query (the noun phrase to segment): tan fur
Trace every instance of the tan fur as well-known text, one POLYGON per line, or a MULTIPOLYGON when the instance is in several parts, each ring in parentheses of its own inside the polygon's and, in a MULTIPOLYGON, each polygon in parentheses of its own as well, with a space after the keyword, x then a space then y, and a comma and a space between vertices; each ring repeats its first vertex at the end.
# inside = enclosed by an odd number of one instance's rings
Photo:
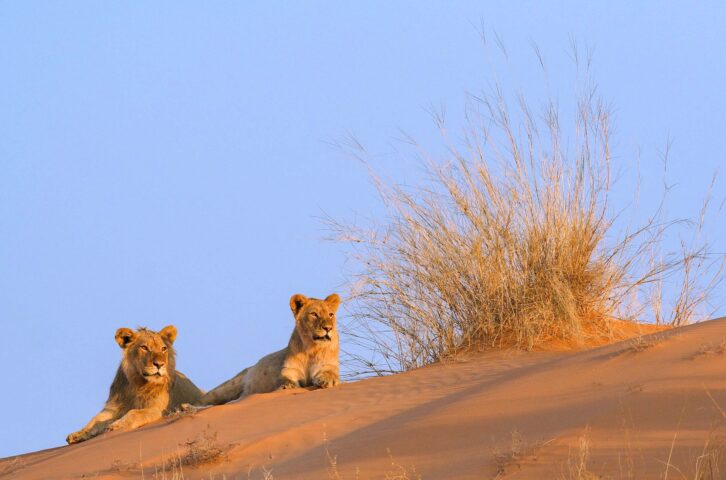
POLYGON ((244 370, 234 377, 215 388, 201 398, 199 405, 217 405, 257 393, 265 393, 280 389, 314 386, 322 388, 333 387, 339 383, 339 340, 336 325, 336 314, 340 301, 338 294, 332 294, 324 300, 315 299, 296 294, 291 297, 290 304, 296 323, 287 348, 265 356, 253 366, 244 370))
POLYGON ((198 401, 203 394, 189 379, 175 369, 175 353, 172 345, 178 332, 174 326, 167 326, 158 333, 144 328, 133 331, 127 328, 118 328, 115 337, 123 352, 122 360, 111 386, 108 399, 103 409, 82 429, 69 435, 66 440, 69 444, 81 442, 107 431, 134 429, 159 419, 167 412, 174 410, 183 403, 198 401))

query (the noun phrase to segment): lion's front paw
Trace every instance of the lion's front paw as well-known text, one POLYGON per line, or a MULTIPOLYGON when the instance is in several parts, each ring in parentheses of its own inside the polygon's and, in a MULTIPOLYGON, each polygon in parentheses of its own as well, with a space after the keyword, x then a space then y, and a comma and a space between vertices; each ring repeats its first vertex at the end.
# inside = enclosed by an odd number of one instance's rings
POLYGON ((282 390, 299 388, 301 386, 296 382, 290 381, 286 381, 281 385, 280 389, 282 390))
POLYGON ((332 373, 323 373, 319 375, 314 379, 314 385, 320 388, 330 388, 338 385, 339 381, 338 376, 332 373))
POLYGON ((90 437, 89 432, 82 430, 72 433, 67 436, 66 440, 68 444, 73 444, 88 440, 90 437))
POLYGON ((128 429, 128 426, 126 422, 122 420, 118 420, 114 422, 107 426, 106 431, 108 432, 124 430, 128 429))

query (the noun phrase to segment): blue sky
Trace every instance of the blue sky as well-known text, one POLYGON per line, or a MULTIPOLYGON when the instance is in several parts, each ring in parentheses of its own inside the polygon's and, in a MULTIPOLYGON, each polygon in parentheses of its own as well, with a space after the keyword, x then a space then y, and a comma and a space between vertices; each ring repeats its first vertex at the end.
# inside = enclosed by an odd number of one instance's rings
MULTIPOLYGON (((468 91, 478 91, 493 80, 493 71, 474 24, 499 32, 510 58, 500 66, 526 89, 539 93, 543 80, 530 44, 536 43, 547 58, 550 89, 567 98, 571 72, 567 53, 571 38, 594 50, 594 77, 615 111, 616 155, 624 179, 633 178, 639 151, 645 203, 659 195, 664 173, 659 156, 669 138, 673 143, 667 179, 673 186, 669 215, 694 215, 714 171, 726 164, 723 137, 726 120, 726 59, 723 35, 726 13, 723 2, 166 2, 22 2, 0 2, 0 320, 4 332, 0 338, 0 457, 63 444, 66 435, 82 426, 102 405, 121 354, 112 337, 117 327, 145 325, 157 330, 173 322, 178 328, 178 367, 204 389, 210 389, 266 353, 284 347, 293 323, 287 301, 294 292, 320 297, 340 289, 351 269, 340 246, 324 241, 323 214, 344 219, 381 216, 385 213, 363 167, 331 146, 329 141, 353 131, 379 159, 376 166, 396 181, 413 184, 422 176, 415 160, 387 155, 399 128, 436 145, 427 107, 445 105, 454 121, 468 91)), ((716 251, 726 252, 724 217, 709 230, 716 251)), ((724 199, 722 182, 715 195, 717 203, 724 199)))

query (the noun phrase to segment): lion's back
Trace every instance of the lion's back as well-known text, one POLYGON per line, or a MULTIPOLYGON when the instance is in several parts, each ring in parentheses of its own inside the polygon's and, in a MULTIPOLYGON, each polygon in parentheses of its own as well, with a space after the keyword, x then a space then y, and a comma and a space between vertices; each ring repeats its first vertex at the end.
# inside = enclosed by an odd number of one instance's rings
POLYGON ((285 348, 276 352, 267 355, 258 361, 253 367, 249 369, 245 378, 244 395, 260 393, 268 393, 276 390, 281 386, 282 382, 281 372, 285 361, 289 353, 289 349, 285 348))

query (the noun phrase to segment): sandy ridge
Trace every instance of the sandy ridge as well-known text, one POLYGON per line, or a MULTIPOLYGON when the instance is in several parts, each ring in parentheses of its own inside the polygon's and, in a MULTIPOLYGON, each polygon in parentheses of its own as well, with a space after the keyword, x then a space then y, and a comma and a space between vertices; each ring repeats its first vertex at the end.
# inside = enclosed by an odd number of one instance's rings
POLYGON ((228 449, 226 461, 184 469, 185 478, 262 478, 262 468, 271 469, 275 479, 329 478, 330 458, 335 457, 339 475, 349 478, 382 478, 393 469, 414 470, 424 478, 570 478, 584 440, 589 444, 589 469, 605 478, 659 478, 667 468, 676 479, 676 468, 688 475, 709 438, 715 443, 726 432, 720 408, 726 409, 726 359, 720 345, 726 338, 726 318, 662 332, 578 353, 518 352, 490 352, 471 356, 466 360, 428 367, 399 375, 345 384, 331 390, 279 392, 254 396, 238 403, 207 409, 194 415, 154 424, 134 432, 109 434, 84 443, 0 460, 1 478, 139 478, 142 464, 146 479, 185 442, 205 432, 216 434, 216 442, 228 449))

